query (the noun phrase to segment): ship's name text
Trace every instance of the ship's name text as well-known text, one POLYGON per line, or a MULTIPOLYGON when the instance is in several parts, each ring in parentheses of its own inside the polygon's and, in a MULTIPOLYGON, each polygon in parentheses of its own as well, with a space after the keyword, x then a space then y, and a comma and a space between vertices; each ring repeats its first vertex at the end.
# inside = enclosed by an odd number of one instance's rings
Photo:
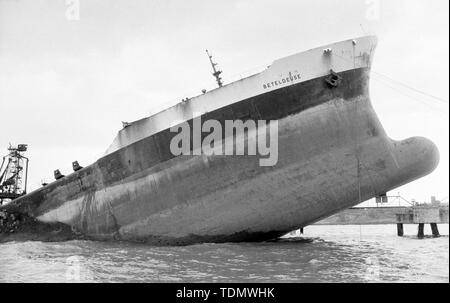
POLYGON ((301 76, 298 74, 294 74, 293 76, 290 72, 289 75, 290 76, 280 79, 282 80, 277 80, 263 84, 263 89, 267 89, 275 87, 284 85, 288 83, 292 83, 296 81, 301 79, 301 76))

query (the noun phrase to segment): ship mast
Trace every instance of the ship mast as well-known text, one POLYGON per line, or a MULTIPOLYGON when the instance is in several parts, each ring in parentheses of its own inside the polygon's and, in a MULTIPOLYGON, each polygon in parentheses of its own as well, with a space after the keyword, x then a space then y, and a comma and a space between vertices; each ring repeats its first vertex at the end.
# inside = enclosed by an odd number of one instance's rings
POLYGON ((213 74, 212 74, 216 79, 218 86, 221 87, 223 86, 222 80, 220 76, 220 73, 221 75, 222 71, 216 69, 217 63, 214 63, 212 59, 212 54, 211 56, 207 49, 206 52, 208 56, 213 69, 213 74))

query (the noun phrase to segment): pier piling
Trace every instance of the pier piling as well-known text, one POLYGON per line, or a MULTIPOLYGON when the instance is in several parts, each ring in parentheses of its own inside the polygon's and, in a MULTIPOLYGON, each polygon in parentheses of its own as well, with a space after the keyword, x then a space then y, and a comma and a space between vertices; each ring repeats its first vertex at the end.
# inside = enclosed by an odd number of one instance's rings
POLYGON ((397 226, 397 233, 399 237, 400 237, 404 236, 404 232, 403 225, 402 223, 398 223, 397 226))
POLYGON ((432 223, 430 224, 432 232, 432 233, 434 237, 438 237, 440 236, 438 228, 437 223, 432 223))
POLYGON ((418 227, 418 238, 424 238, 424 223, 420 223, 418 227))

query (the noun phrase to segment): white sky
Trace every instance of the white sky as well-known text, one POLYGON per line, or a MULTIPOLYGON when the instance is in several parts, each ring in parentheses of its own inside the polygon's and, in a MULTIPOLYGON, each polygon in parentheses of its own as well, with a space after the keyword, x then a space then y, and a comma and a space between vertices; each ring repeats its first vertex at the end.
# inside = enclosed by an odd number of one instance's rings
MULTIPOLYGON (((28 143, 30 160, 29 191, 38 187, 42 179, 52 181, 54 169, 59 168, 64 173, 71 173, 71 161, 78 160, 82 166, 91 164, 106 150, 124 121, 136 120, 189 96, 197 95, 204 88, 214 87, 214 83, 205 49, 210 49, 223 72, 224 81, 228 82, 247 72, 270 64, 273 60, 314 47, 367 34, 378 34, 379 43, 373 67, 375 71, 445 100, 449 100, 449 2, 445 0, 323 0, 316 1, 284 0, 169 1, 79 0, 79 20, 70 20, 71 0, 0 0, 0 154, 6 153, 7 144, 28 143)), ((372 102, 383 125, 393 139, 403 139, 413 136, 425 136, 436 142, 441 154, 441 163, 433 174, 394 191, 409 199, 428 200, 431 195, 448 199, 449 169, 449 126, 448 103, 427 97, 397 84, 384 84, 382 76, 373 75, 371 86, 372 102)))

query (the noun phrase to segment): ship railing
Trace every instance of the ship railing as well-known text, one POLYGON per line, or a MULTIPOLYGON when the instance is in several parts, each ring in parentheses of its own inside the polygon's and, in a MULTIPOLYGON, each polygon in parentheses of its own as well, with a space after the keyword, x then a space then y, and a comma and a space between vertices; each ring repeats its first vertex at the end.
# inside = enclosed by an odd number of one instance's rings
MULTIPOLYGON (((217 85, 211 81, 205 82, 201 89, 192 90, 185 93, 180 97, 175 98, 163 103, 154 108, 149 110, 149 116, 154 115, 170 107, 174 106, 179 103, 199 96, 203 94, 213 90, 218 89, 217 85)), ((267 64, 264 64, 229 76, 225 75, 224 80, 224 86, 233 83, 260 73, 265 70, 269 67, 271 63, 267 64)))

